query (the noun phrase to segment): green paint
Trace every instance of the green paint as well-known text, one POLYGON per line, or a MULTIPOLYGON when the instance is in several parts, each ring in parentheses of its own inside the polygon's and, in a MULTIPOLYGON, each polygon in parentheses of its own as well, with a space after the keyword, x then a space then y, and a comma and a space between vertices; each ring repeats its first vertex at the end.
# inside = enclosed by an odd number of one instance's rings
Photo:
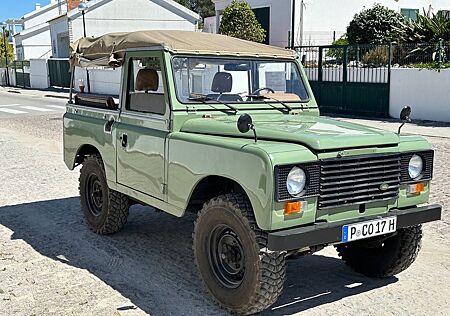
POLYGON ((284 203, 276 203, 274 167, 278 165, 299 164, 330 158, 424 150, 430 149, 430 145, 420 136, 403 136, 368 127, 320 117, 317 104, 300 63, 296 60, 310 97, 307 103, 292 103, 293 111, 289 114, 284 114, 264 103, 236 105, 239 111, 238 115, 227 114, 220 111, 211 111, 211 106, 199 103, 188 107, 177 100, 171 62, 173 55, 167 52, 155 51, 135 51, 127 54, 126 58, 160 56, 163 61, 163 83, 166 96, 167 111, 165 115, 137 114, 126 109, 124 105, 127 99, 128 67, 126 62, 123 71, 123 75, 120 110, 114 111, 74 105, 69 105, 64 118, 64 161, 70 169, 74 168, 77 153, 85 145, 93 146, 99 151, 104 161, 108 184, 111 188, 126 194, 137 200, 177 216, 183 216, 194 189, 203 180, 213 176, 231 180, 237 183, 247 194, 254 210, 258 226, 267 231, 309 224, 319 221, 333 222, 385 213, 390 209, 427 203, 429 195, 429 183, 424 192, 416 196, 406 195, 406 186, 402 185, 398 199, 368 203, 362 215, 357 204, 329 210, 317 210, 317 197, 307 197, 308 207, 302 214, 286 218, 283 213, 284 203), (243 112, 252 115, 259 141, 255 144, 252 131, 242 135, 235 126, 238 118, 243 112), (115 121, 111 133, 105 133, 104 125, 112 116, 115 121), (125 133, 128 137, 127 147, 121 145, 121 136, 125 133))

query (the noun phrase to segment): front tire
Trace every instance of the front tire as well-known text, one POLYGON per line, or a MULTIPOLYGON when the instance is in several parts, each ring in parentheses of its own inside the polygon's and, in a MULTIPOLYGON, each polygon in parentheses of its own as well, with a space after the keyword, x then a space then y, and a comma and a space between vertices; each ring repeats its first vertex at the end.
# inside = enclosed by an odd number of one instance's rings
POLYGON ((336 246, 339 256, 355 271, 370 277, 383 278, 390 277, 403 271, 409 267, 415 260, 421 248, 422 232, 421 225, 399 229, 396 234, 392 236, 377 242, 377 239, 370 239, 343 244, 336 246))
POLYGON ((193 235, 193 247, 196 264, 200 275, 205 287, 216 302, 222 307, 230 312, 241 314, 251 314, 259 312, 271 306, 278 298, 282 292, 286 273, 285 253, 269 251, 267 247, 267 233, 260 230, 257 226, 250 203, 244 195, 238 194, 226 194, 213 199, 206 203, 198 215, 193 235))
POLYGON ((112 234, 117 232, 122 229, 126 222, 129 214, 129 200, 126 195, 110 189, 107 184, 106 177, 102 160, 99 155, 93 155, 85 158, 80 172, 79 185, 81 208, 86 222, 91 230, 100 235, 112 234))

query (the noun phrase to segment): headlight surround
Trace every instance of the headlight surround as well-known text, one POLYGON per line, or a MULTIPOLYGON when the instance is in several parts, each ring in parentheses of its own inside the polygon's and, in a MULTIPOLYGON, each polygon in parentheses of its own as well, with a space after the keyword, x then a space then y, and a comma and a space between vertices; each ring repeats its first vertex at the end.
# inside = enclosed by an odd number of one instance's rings
POLYGON ((415 154, 414 154, 409 161, 408 168, 408 172, 409 176, 411 179, 415 179, 419 177, 422 174, 424 165, 423 160, 419 155, 415 154))
POLYGON ((293 167, 287 176, 286 185, 288 192, 290 195, 295 196, 299 195, 304 189, 306 185, 307 179, 306 174, 304 170, 298 167, 293 167))

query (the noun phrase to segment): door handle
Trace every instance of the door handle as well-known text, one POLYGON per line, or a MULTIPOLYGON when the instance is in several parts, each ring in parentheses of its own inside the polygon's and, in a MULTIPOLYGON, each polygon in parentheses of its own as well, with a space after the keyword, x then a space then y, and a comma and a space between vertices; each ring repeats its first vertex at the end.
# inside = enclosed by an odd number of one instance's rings
POLYGON ((123 133, 120 137, 122 147, 126 147, 127 145, 128 137, 126 133, 123 133))
POLYGON ((110 134, 112 131, 112 127, 115 121, 114 117, 112 115, 106 123, 105 122, 104 128, 104 132, 110 134))

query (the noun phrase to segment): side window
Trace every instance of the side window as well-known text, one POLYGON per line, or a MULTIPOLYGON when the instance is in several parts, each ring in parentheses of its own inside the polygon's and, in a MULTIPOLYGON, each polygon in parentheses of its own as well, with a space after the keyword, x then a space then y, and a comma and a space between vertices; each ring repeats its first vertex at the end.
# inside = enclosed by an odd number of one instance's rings
POLYGON ((161 59, 157 57, 144 57, 140 58, 133 58, 129 60, 128 89, 127 103, 126 106, 127 110, 131 111, 164 115, 166 111, 166 105, 164 91, 162 70, 161 63, 161 59))

